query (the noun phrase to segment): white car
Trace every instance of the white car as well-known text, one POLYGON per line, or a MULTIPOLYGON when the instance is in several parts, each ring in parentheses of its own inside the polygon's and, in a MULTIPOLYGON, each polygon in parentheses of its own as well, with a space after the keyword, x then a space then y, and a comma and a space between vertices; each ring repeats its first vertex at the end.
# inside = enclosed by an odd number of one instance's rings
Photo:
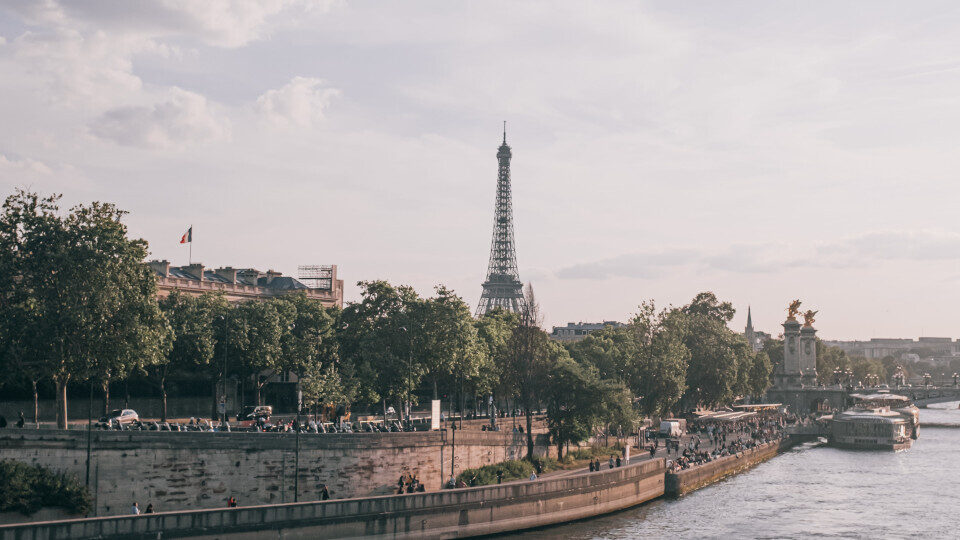
POLYGON ((139 421, 139 417, 136 411, 129 409, 124 409, 120 410, 114 410, 105 416, 101 418, 101 422, 109 424, 113 423, 117 423, 121 425, 125 425, 139 421))

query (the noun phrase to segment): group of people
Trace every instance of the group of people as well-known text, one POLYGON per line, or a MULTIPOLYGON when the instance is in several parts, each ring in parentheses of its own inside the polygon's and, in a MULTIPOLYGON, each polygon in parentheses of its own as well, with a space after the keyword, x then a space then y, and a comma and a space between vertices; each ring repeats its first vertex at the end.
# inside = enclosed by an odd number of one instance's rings
MULTIPOLYGON (((781 438, 789 419, 779 414, 767 414, 746 420, 729 423, 702 423, 693 427, 698 432, 693 435, 681 451, 679 441, 667 441, 668 456, 672 446, 678 457, 669 463, 669 468, 675 472, 715 460, 721 457, 736 454, 781 438), (712 448, 701 450, 701 434, 706 437, 712 448)), ((651 450, 651 456, 655 451, 655 445, 651 450)))
MULTIPOLYGON (((131 506, 130 513, 132 515, 140 515, 141 511, 137 502, 135 500, 131 506)), ((147 507, 143 513, 146 514, 150 514, 154 513, 154 509, 152 503, 149 503, 147 507)))
POLYGON ((398 488, 395 494, 414 493, 421 493, 426 491, 425 486, 416 476, 415 474, 402 474, 398 481, 398 488))
MULTIPOLYGON (((19 411, 19 417, 15 425, 18 428, 23 428, 25 424, 25 419, 23 411, 19 411)), ((0 428, 6 428, 8 425, 7 419, 2 415, 0 415, 0 428)))
MULTIPOLYGON (((608 461, 608 469, 613 469, 617 467, 621 467, 623 465, 623 461, 619 455, 615 457, 611 455, 608 461)), ((594 460, 589 462, 589 472, 598 472, 602 470, 601 462, 600 462, 599 458, 594 458, 594 460)))

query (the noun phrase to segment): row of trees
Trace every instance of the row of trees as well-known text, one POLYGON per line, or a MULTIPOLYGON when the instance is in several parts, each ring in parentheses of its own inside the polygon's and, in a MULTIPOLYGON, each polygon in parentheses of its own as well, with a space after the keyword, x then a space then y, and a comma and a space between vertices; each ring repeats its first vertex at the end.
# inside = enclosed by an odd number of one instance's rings
MULTIPOLYGON (((431 297, 420 297, 413 288, 380 281, 361 282, 361 299, 342 308, 328 308, 300 293, 271 300, 231 304, 217 293, 194 296, 175 292, 158 301, 155 278, 143 262, 147 255, 147 242, 128 238, 122 211, 110 204, 92 203, 61 212, 57 199, 20 191, 6 199, 0 219, 0 356, 4 378, 22 377, 33 383, 51 379, 56 387, 58 425, 66 426, 67 385, 83 382, 100 386, 108 404, 110 382, 136 377, 154 384, 161 396, 165 418, 168 382, 176 378, 209 381, 214 413, 217 396, 226 392, 218 383, 233 378, 260 403, 260 390, 275 375, 296 380, 307 407, 376 406, 385 414, 391 404, 406 415, 421 398, 447 396, 464 410, 468 400, 477 408, 481 402, 507 403, 527 412, 546 408, 550 430, 559 447, 583 440, 601 428, 631 429, 637 417, 723 404, 743 395, 762 393, 768 384, 772 367, 767 354, 754 354, 743 338, 726 327, 734 313, 731 305, 703 292, 686 306, 658 311, 652 303, 645 303, 626 327, 607 328, 566 346, 551 340, 541 326, 537 302, 528 286, 523 313, 495 311, 474 319, 464 301, 452 291, 439 285, 431 297)), ((529 454, 534 440, 528 435, 529 454)))

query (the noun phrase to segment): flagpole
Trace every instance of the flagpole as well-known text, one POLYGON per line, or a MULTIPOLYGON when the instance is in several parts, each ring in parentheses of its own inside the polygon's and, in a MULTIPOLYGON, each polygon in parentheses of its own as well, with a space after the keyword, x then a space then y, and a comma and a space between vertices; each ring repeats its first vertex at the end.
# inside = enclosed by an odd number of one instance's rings
POLYGON ((188 266, 193 264, 192 263, 192 224, 190 225, 189 234, 189 238, 188 238, 190 246, 189 247, 189 257, 188 266))

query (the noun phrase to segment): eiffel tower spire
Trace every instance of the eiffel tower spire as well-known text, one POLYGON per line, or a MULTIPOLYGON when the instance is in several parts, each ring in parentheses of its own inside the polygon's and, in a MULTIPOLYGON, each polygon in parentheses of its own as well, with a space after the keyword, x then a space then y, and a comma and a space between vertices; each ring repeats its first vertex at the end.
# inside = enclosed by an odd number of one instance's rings
POLYGON ((499 165, 493 234, 486 280, 482 285, 483 291, 476 313, 478 317, 498 307, 507 310, 519 313, 523 305, 523 293, 517 267, 514 237, 510 170, 511 150, 506 141, 506 122, 504 122, 503 144, 498 149, 497 156, 499 165))

